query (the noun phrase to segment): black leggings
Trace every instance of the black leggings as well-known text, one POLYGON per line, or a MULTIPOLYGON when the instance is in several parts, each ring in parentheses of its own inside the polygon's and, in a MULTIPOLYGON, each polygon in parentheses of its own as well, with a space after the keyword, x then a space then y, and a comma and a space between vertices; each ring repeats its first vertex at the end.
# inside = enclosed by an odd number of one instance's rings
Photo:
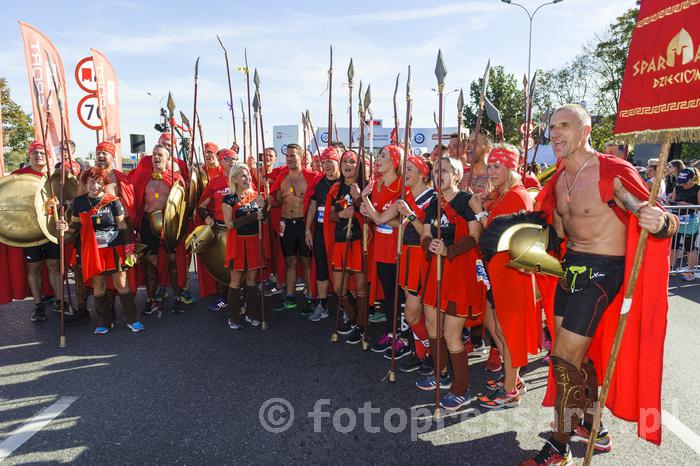
MULTIPOLYGON (((391 334, 393 330, 394 306, 394 296, 396 288, 396 279, 397 265, 395 264, 377 262, 377 274, 384 293, 383 309, 387 318, 385 326, 387 334, 391 334)), ((400 309, 405 300, 403 291, 400 288, 398 304, 400 309)), ((397 317, 397 334, 400 324, 400 314, 397 317)))

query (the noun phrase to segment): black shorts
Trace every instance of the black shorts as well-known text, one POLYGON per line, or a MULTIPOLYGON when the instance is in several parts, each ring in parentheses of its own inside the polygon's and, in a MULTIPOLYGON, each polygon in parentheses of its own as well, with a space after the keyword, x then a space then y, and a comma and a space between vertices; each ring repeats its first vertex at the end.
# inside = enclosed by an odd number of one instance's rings
POLYGON ((329 280, 329 275, 327 254, 323 231, 323 223, 316 223, 314 233, 313 249, 315 264, 316 262, 316 281, 325 281, 329 280))
POLYGON ((160 237, 153 233, 148 217, 148 214, 144 213, 141 225, 140 232, 141 243, 145 244, 147 246, 148 254, 151 255, 157 255, 160 245, 160 237))
POLYGON ((562 327, 581 336, 592 337, 605 310, 619 292, 624 281, 625 265, 625 256, 609 256, 568 251, 565 256, 563 264, 566 275, 560 282, 555 294, 554 310, 555 316, 563 317, 562 327))
POLYGON ((48 241, 41 245, 23 248, 23 250, 26 262, 32 263, 47 260, 59 260, 60 256, 60 246, 50 241, 48 241))
POLYGON ((306 244, 305 239, 305 222, 304 218, 294 218, 292 219, 281 219, 285 224, 284 232, 280 239, 282 252, 285 258, 294 256, 307 257, 311 257, 311 251, 306 244))

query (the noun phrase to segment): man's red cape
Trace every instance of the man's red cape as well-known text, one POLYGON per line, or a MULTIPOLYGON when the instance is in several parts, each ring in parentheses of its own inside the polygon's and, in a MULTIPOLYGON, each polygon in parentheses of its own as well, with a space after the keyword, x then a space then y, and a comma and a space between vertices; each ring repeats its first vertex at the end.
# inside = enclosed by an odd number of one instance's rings
MULTIPOLYGON (((649 236, 628 319, 606 405, 616 417, 638 424, 638 436, 657 445, 661 443, 661 396, 664 344, 667 322, 668 303, 667 299, 670 239, 657 239, 649 236)), ((621 290, 603 315, 588 353, 595 366, 599 382, 603 381, 635 252, 640 234, 637 218, 617 207, 613 207, 619 219, 627 225, 627 241, 625 281, 621 290)), ((617 157, 596 153, 600 164, 599 192, 604 203, 614 198, 613 178, 618 177, 628 191, 641 200, 649 199, 649 192, 646 185, 631 164, 617 157)), ((553 328, 554 291, 556 287, 556 279, 538 275, 537 280, 543 299, 549 325, 553 328)), ((555 186, 562 171, 557 171, 537 198, 536 210, 542 210, 551 215, 556 205, 555 186)), ((550 366, 550 372, 546 394, 543 402, 544 406, 553 406, 556 389, 550 366)))

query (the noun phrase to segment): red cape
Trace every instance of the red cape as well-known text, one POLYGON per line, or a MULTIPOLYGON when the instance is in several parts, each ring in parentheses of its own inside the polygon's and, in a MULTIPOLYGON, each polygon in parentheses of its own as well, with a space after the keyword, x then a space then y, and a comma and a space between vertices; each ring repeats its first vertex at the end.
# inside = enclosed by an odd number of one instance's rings
MULTIPOLYGON (((333 201, 340 188, 340 181, 334 184, 330 188, 326 198, 324 220, 324 240, 326 248, 326 253, 328 264, 329 275, 332 281, 333 268, 332 263, 333 250, 335 243, 335 229, 336 223, 330 219, 330 214, 333 210, 333 201)), ((357 222, 360 227, 361 232, 366 219, 356 210, 353 216, 353 221, 357 222)), ((351 273, 347 286, 347 291, 354 289, 355 284, 353 275, 351 273)))
MULTIPOLYGON (((667 323, 668 301, 667 291, 668 283, 670 239, 657 239, 649 236, 642 265, 638 279, 606 405, 616 417, 638 424, 638 436, 657 445, 661 443, 661 396, 664 344, 667 323)), ((626 267, 624 284, 617 296, 604 313, 588 353, 595 365, 599 382, 603 381, 634 256, 640 233, 637 218, 615 206, 615 213, 627 226, 626 267)), ((649 192, 646 185, 631 164, 619 158, 598 153, 600 168, 599 192, 604 203, 614 197, 613 178, 618 177, 628 191, 641 200, 649 199, 649 192)), ((543 210, 550 215, 555 209, 555 185, 562 171, 558 171, 544 187, 537 199, 536 210, 543 210)), ((538 274, 537 279, 542 294, 548 322, 553 322, 553 302, 556 280, 538 274)), ((556 390, 550 367, 550 373, 547 390, 543 404, 547 406, 553 406, 556 390)))

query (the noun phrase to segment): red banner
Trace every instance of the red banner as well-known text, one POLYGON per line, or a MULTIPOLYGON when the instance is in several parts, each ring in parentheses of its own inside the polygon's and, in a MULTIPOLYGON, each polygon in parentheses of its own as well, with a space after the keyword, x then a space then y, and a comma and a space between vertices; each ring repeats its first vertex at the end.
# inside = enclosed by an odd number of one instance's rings
POLYGON ((103 141, 108 141, 113 143, 116 148, 115 161, 115 167, 120 171, 122 165, 121 146, 120 117, 117 79, 113 68, 107 57, 97 50, 91 49, 97 84, 99 107, 100 111, 99 115, 102 122, 103 134, 103 141))
POLYGON ((25 58, 27 66, 32 105, 35 139, 39 141, 43 140, 41 132, 42 125, 45 128, 48 164, 50 169, 54 167, 56 159, 60 157, 59 151, 61 146, 61 115, 52 77, 56 80, 59 89, 57 94, 63 105, 63 119, 65 126, 66 138, 70 140, 70 131, 67 107, 65 74, 62 62, 57 50, 48 38, 41 31, 21 21, 19 24, 24 46, 25 58), (47 104, 50 109, 47 117, 47 104), (33 87, 36 81, 36 93, 33 87))
POLYGON ((615 132, 619 135, 635 135, 642 140, 658 140, 665 136, 671 136, 676 140, 687 140, 697 136, 700 131, 700 0, 644 0, 641 4, 628 55, 619 104, 615 132))

